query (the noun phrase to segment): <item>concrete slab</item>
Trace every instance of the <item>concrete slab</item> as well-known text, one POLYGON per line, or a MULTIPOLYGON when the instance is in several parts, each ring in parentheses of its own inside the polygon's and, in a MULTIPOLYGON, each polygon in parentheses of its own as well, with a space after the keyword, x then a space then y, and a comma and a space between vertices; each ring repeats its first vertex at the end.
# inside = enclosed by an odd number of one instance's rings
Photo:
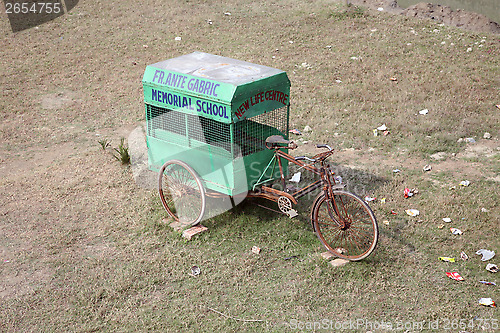
POLYGON ((330 262, 331 265, 335 267, 340 267, 345 265, 349 263, 350 261, 344 259, 338 258, 331 261, 330 262))
POLYGON ((200 224, 183 231, 182 236, 187 239, 189 240, 195 235, 205 231, 209 229, 208 228, 200 224))
POLYGON ((128 144, 131 166, 133 177, 139 187, 152 190, 158 188, 158 173, 149 170, 148 165, 148 159, 146 139, 144 128, 145 125, 140 125, 131 132, 128 138, 128 144))
POLYGON ((333 254, 327 251, 322 253, 321 252, 321 257, 326 260, 328 260, 336 256, 333 255, 333 254))

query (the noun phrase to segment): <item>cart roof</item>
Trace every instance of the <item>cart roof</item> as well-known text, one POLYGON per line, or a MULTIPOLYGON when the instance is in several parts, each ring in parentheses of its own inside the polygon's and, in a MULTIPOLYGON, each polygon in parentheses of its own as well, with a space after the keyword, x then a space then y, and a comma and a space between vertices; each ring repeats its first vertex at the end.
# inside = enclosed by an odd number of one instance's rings
POLYGON ((201 52, 193 52, 193 53, 181 56, 153 64, 151 67, 181 73, 225 83, 236 86, 256 81, 282 73, 284 71, 277 69, 230 58, 215 55, 201 52))
POLYGON ((250 94, 274 86, 282 86, 289 89, 290 82, 285 72, 281 70, 226 57, 200 52, 195 52, 166 60, 147 66, 143 79, 143 84, 153 84, 159 86, 164 86, 170 90, 175 90, 197 96, 229 103, 242 94, 250 94), (196 81, 191 81, 191 86, 189 83, 191 79, 198 79, 198 88, 193 88, 196 81), (204 81, 204 89, 199 89, 200 81, 204 81))

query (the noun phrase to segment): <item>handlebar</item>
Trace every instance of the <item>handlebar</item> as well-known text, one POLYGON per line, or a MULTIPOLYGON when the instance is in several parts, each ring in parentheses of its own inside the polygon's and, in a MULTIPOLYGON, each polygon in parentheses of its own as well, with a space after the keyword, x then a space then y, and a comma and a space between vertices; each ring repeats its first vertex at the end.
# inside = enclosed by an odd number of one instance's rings
POLYGON ((316 162, 316 159, 314 159, 304 156, 297 156, 299 157, 295 157, 296 162, 297 161, 302 160, 307 160, 312 162, 316 162))
POLYGON ((297 161, 302 160, 307 160, 311 162, 315 163, 318 161, 322 161, 326 159, 328 157, 333 154, 333 150, 329 145, 325 144, 319 144, 315 146, 318 148, 325 148, 329 150, 316 155, 312 158, 307 157, 305 156, 301 156, 295 157, 296 162, 297 161))
POLYGON ((331 151, 332 150, 333 150, 329 145, 325 144, 319 144, 315 146, 318 148, 326 148, 331 151))

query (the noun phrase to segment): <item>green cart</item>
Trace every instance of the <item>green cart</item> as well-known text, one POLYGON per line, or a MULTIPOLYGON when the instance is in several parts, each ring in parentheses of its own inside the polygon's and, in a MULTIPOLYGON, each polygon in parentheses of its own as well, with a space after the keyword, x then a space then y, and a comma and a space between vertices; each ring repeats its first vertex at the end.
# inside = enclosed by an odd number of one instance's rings
POLYGON ((338 256, 353 260, 361 260, 374 251, 378 238, 378 229, 374 214, 365 202, 355 195, 345 192, 325 159, 334 153, 328 145, 318 145, 317 149, 328 149, 311 158, 303 156, 293 157, 287 152, 297 147, 288 137, 290 98, 290 82, 285 72, 277 69, 224 57, 199 52, 195 52, 147 66, 143 79, 143 83, 147 130, 148 161, 150 169, 159 172, 159 192, 162 203, 169 215, 182 226, 195 225, 211 214, 206 214, 206 198, 215 197, 229 198, 230 202, 229 209, 238 203, 234 199, 249 197, 258 197, 276 202, 280 211, 290 217, 298 216, 293 207, 299 198, 322 188, 311 209, 311 223, 320 240, 328 250, 338 256), (316 175, 316 181, 301 188, 289 188, 285 182, 289 163, 294 163, 301 169, 316 175))
MULTIPOLYGON (((285 72, 277 69, 228 58, 200 52, 196 52, 147 66, 143 79, 144 98, 147 124, 147 139, 149 168, 155 171, 172 172, 172 168, 176 169, 187 168, 203 185, 203 190, 212 195, 219 193, 230 197, 243 196, 264 176, 263 171, 273 156, 273 152, 265 148, 265 139, 272 135, 280 135, 286 138, 288 134, 290 82, 285 72)), ((203 217, 198 217, 189 223, 199 222, 203 217)), ((173 212, 169 205, 168 212, 173 212)))

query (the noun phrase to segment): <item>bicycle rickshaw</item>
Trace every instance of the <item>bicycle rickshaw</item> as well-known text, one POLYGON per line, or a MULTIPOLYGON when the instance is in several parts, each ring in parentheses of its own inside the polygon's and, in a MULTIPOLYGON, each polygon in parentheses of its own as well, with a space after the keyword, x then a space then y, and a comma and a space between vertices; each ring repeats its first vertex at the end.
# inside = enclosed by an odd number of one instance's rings
POLYGON ((356 195, 343 190, 343 185, 337 181, 326 159, 334 153, 328 145, 316 145, 323 151, 312 157, 293 157, 287 152, 298 147, 288 140, 290 97, 290 82, 285 72, 277 69, 219 56, 199 52, 195 52, 147 66, 143 79, 143 83, 147 129, 148 162, 150 169, 159 172, 159 192, 162 203, 168 214, 176 221, 185 226, 195 225, 207 216, 206 203, 208 197, 229 197, 232 207, 245 197, 257 197, 276 202, 280 211, 290 217, 296 216, 297 212, 293 208, 299 198, 316 190, 320 190, 312 206, 310 216, 313 228, 322 244, 334 255, 351 260, 361 260, 374 252, 378 239, 378 228, 375 216, 367 204, 356 195), (285 183, 290 162, 316 176, 316 180, 302 188, 291 187, 285 183))

